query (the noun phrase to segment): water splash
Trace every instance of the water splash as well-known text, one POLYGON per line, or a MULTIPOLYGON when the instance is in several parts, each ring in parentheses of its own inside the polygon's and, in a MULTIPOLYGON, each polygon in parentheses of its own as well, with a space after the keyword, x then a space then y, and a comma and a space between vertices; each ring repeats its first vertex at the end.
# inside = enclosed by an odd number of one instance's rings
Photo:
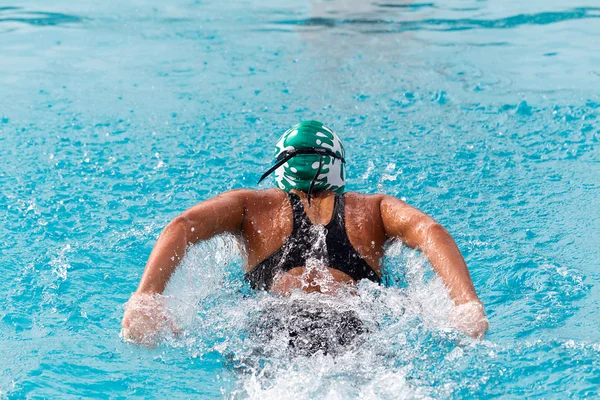
POLYGON ((70 244, 66 244, 59 252, 57 256, 51 260, 49 264, 53 267, 52 272, 59 277, 63 281, 67 279, 68 270, 70 267, 66 254, 72 251, 70 244))
POLYGON ((231 237, 221 237, 192 247, 166 291, 168 307, 184 330, 180 335, 165 338, 166 345, 185 349, 194 357, 205 357, 215 351, 223 357, 234 383, 227 396, 231 398, 279 398, 283 396, 298 398, 330 397, 335 398, 427 398, 439 394, 440 389, 426 383, 429 372, 419 366, 440 357, 457 358, 456 343, 470 341, 452 330, 449 319, 452 303, 441 281, 426 272, 429 264, 421 254, 395 243, 388 247, 387 281, 393 283, 397 274, 405 277, 405 287, 383 287, 369 281, 361 281, 354 293, 343 296, 332 296, 315 293, 293 292, 291 296, 283 297, 264 292, 250 292, 242 281, 236 241, 231 237), (290 345, 292 337, 301 336, 300 340, 330 340, 340 334, 340 326, 348 323, 348 318, 360 319, 360 332, 353 331, 359 338, 332 350, 326 346, 310 352, 299 351, 298 345, 290 345), (296 317, 294 326, 304 326, 306 336, 285 322, 296 317), (318 319, 324 312, 330 324, 318 319))

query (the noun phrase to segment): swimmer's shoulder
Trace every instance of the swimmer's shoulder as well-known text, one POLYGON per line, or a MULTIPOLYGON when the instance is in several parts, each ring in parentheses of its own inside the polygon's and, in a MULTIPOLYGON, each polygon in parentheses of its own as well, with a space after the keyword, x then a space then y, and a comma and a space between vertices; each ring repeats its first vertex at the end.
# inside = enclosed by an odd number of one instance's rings
POLYGON ((281 190, 276 188, 267 189, 263 190, 259 190, 243 188, 239 188, 237 189, 233 189, 216 195, 213 199, 222 198, 237 198, 253 202, 264 200, 273 199, 282 199, 286 197, 285 193, 281 190))
MULTIPOLYGON (((228 191, 221 194, 212 199, 226 198, 235 199, 243 203, 245 207, 253 209, 271 208, 289 204, 287 193, 278 188, 273 188, 261 190, 249 189, 242 188, 228 191)), ((346 192, 344 196, 347 208, 354 209, 371 210, 375 211, 386 205, 402 206, 411 207, 400 199, 389 195, 377 193, 373 194, 368 194, 357 192, 346 192)))
POLYGON ((354 209, 367 211, 373 213, 373 216, 381 214, 382 210, 391 207, 396 209, 413 208, 402 200, 396 197, 384 194, 377 193, 375 194, 367 194, 356 192, 346 192, 345 196, 347 208, 351 210, 354 209))
POLYGON ((388 196, 381 194, 368 194, 357 192, 345 192, 345 201, 347 205, 354 206, 360 206, 379 207, 379 204, 388 196))
POLYGON ((220 194, 213 199, 235 199, 243 203, 244 207, 248 209, 258 210, 264 208, 271 208, 280 205, 287 200, 287 194, 278 188, 274 188, 262 190, 258 190, 241 188, 242 189, 234 189, 220 194))
POLYGON ((355 201, 371 203, 375 204, 379 204, 383 202, 392 202, 407 205, 407 203, 399 198, 390 195, 378 193, 372 194, 367 194, 356 192, 346 192, 345 195, 346 199, 351 199, 355 201))
POLYGON ((345 192, 345 208, 347 220, 354 221, 355 219, 358 223, 363 224, 380 220, 380 204, 385 196, 380 194, 367 194, 356 192, 345 192))

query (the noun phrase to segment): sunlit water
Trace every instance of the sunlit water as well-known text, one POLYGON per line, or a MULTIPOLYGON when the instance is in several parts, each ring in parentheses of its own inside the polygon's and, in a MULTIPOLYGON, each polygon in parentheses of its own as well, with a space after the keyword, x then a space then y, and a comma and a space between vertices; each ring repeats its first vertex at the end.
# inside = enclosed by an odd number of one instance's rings
POLYGON ((10 0, 0 4, 0 348, 0 397, 338 398, 597 397, 600 384, 600 249, 600 46, 600 4, 597 0, 555 1, 328 1, 50 2, 10 0), (238 247, 227 237, 194 247, 168 289, 166 298, 182 329, 180 336, 166 336, 158 348, 149 351, 124 343, 119 336, 123 307, 140 278, 145 262, 161 228, 183 209, 227 189, 252 186, 270 163, 274 140, 293 123, 310 117, 327 123, 346 141, 349 190, 388 193, 402 198, 436 218, 453 234, 467 262, 491 323, 485 341, 474 341, 453 331, 448 323, 449 297, 422 257, 398 243, 391 244, 385 266, 387 287, 362 283, 356 296, 335 299, 312 296, 298 300, 357 312, 370 333, 337 354, 292 355, 276 338, 266 343, 247 333, 262 311, 288 307, 278 298, 250 291, 243 282, 238 247))

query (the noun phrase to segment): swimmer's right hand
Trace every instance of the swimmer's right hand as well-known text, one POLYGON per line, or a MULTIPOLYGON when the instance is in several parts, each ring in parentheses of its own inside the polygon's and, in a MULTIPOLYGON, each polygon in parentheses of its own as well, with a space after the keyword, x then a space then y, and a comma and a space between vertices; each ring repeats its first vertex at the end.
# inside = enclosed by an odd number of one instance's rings
POLYGON ((134 293, 126 305, 122 325, 121 335, 125 341, 132 342, 147 347, 153 347, 165 333, 171 332, 176 334, 179 333, 163 302, 164 298, 160 295, 142 294, 134 293))

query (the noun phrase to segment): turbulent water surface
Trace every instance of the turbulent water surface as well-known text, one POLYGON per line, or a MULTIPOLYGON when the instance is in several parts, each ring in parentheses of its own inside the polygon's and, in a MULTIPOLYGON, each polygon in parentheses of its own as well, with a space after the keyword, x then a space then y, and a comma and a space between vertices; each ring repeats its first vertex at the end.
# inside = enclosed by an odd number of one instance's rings
POLYGON ((600 249, 600 46, 600 4, 597 0, 551 1, 300 1, 68 1, 4 0, 0 10, 0 397, 71 397, 334 398, 595 397, 600 395, 600 249), (396 195, 433 216, 452 233, 465 257, 491 322, 488 336, 477 342, 452 331, 447 319, 451 304, 443 287, 421 255, 394 242, 387 250, 386 288, 363 282, 355 297, 294 296, 290 301, 251 292, 243 282, 239 250, 230 237, 219 238, 193 247, 168 289, 166 299, 183 331, 152 350, 125 344, 119 336, 123 307, 140 278, 145 261, 162 227, 182 210, 227 189, 252 187, 271 162, 273 144, 284 130, 301 119, 320 119, 339 133, 346 143, 349 190, 396 195), (366 333, 343 349, 310 355, 292 351, 282 335, 258 336, 251 330, 271 311, 274 319, 286 317, 295 301, 317 309, 328 307, 360 317, 366 333))

